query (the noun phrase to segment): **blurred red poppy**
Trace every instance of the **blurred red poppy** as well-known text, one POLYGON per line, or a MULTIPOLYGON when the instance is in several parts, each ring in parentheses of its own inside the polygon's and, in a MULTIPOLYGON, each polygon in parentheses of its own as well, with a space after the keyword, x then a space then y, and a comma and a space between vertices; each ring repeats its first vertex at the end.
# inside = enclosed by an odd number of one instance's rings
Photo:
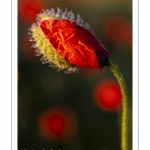
POLYGON ((102 109, 108 111, 113 112, 119 110, 121 108, 122 96, 120 88, 117 82, 116 82, 112 80, 107 80, 100 83, 96 86, 96 87, 94 91, 94 101, 97 106, 102 109))
POLYGON ((112 17, 107 20, 106 19, 104 30, 105 30, 105 34, 106 38, 115 43, 119 43, 120 42, 125 44, 131 48, 132 46, 132 25, 131 21, 130 21, 124 17, 122 16, 114 16, 112 17))
POLYGON ((62 108, 58 107, 59 108, 54 108, 46 110, 43 114, 42 113, 39 119, 39 129, 41 133, 42 136, 48 140, 59 142, 61 141, 62 142, 66 141, 72 138, 76 135, 77 131, 77 123, 75 115, 72 111, 66 108, 62 108))
POLYGON ((45 1, 39 0, 19 0, 18 3, 18 19, 19 23, 28 24, 33 22, 36 18, 36 14, 42 11, 42 9, 45 9, 46 8, 46 4, 45 1))

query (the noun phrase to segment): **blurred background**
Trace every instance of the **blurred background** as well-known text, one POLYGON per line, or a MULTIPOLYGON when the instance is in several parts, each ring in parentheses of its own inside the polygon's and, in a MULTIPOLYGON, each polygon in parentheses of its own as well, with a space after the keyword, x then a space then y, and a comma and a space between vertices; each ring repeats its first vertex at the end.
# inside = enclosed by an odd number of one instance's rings
POLYGON ((121 112, 121 103, 122 97, 120 93, 120 89, 116 80, 111 71, 106 67, 99 69, 79 68, 79 73, 69 74, 65 74, 49 67, 48 64, 43 64, 39 61, 41 57, 34 56, 34 48, 31 47, 32 45, 28 38, 28 30, 35 21, 36 19, 36 14, 40 13, 43 9, 49 9, 58 7, 63 10, 67 8, 76 14, 80 14, 84 21, 90 23, 90 29, 98 38, 108 50, 111 58, 117 63, 125 79, 128 88, 129 102, 129 150, 132 150, 132 1, 130 0, 31 0, 18 0, 18 150, 24 149, 29 150, 60 150, 120 150, 120 144, 121 112))

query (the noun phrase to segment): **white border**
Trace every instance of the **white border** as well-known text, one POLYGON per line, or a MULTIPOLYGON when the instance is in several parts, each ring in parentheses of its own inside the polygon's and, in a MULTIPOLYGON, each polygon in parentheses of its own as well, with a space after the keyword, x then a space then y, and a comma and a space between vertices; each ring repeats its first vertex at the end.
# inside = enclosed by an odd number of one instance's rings
MULTIPOLYGON (((147 129, 150 129, 150 125, 148 122, 144 123, 144 118, 149 121, 149 113, 146 111, 150 110, 148 103, 150 100, 149 91, 150 93, 150 88, 146 86, 148 79, 150 79, 150 71, 146 72, 144 71, 150 68, 149 66, 150 62, 149 63, 150 56, 148 52, 150 50, 149 46, 144 43, 150 44, 150 38, 146 36, 148 27, 150 30, 150 23, 145 23, 144 20, 146 17, 150 21, 149 17, 150 12, 147 12, 150 10, 148 5, 144 2, 140 3, 140 9, 138 11, 138 1, 137 0, 133 0, 133 41, 133 150, 137 150, 141 147, 141 150, 146 149, 150 149, 149 142, 149 137, 146 137, 146 135, 150 135, 147 129), (138 46, 138 12, 140 10, 140 16, 139 14, 140 22, 140 28, 141 30, 139 34, 141 38, 140 37, 140 41, 139 48, 138 46), (140 73, 138 77, 139 70, 138 67, 139 60, 144 63, 144 65, 140 63, 139 67, 140 69, 140 73), (138 54, 138 48, 142 49, 140 50, 140 59, 138 60, 139 55, 138 54), (139 105, 140 103, 140 114, 138 117, 139 109, 139 105), (138 98, 142 98, 139 103, 138 98), (138 85, 138 79, 141 80, 138 85), (146 90, 147 96, 144 94, 146 90), (140 88, 140 94, 138 93, 140 88), (139 117, 140 119, 140 125, 139 122, 139 117), (138 131, 140 127, 140 132, 138 131), (141 134, 139 138, 139 133, 141 134), (141 13, 144 12, 142 15, 141 13)), ((10 149, 11 145, 12 145, 12 150, 17 150, 17 58, 17 31, 18 33, 17 26, 17 0, 13 0, 12 7, 12 49, 10 54, 9 48, 11 50, 11 44, 8 44, 7 41, 11 43, 11 36, 9 36, 11 32, 10 30, 11 18, 9 19, 11 12, 11 3, 7 1, 3 1, 0 9, 2 15, 5 11, 5 14, 9 17, 5 17, 6 24, 1 23, 1 32, 4 32, 1 40, 1 55, 1 64, 0 62, 1 74, 0 83, 2 83, 3 88, 1 91, 1 102, 4 104, 0 104, 1 108, 0 109, 0 118, 6 119, 1 123, 0 132, 2 136, 1 145, 2 149, 10 149), (12 130, 11 129, 11 105, 12 103, 12 130), (11 64, 12 66, 12 81, 10 75, 11 74, 11 64), (12 90, 11 88, 10 84, 12 82, 12 90), (9 102, 12 94, 12 100, 9 102), (2 9, 7 8, 7 11, 2 9), (12 55, 12 63, 11 60, 11 53, 12 55), (12 132, 12 139, 10 134, 12 132), (5 60, 7 56, 7 61, 5 60), (8 94, 11 90, 10 94, 8 94), (5 84, 8 83, 9 85, 5 84)))
POLYGON ((6 1, 2 1, 0 7, 1 20, 0 25, 0 98, 1 96, 0 101, 0 148, 9 150, 11 147, 11 1, 4 0, 6 1))
POLYGON ((17 79, 18 69, 18 65, 17 60, 18 62, 18 56, 17 58, 18 54, 17 53, 18 49, 17 45, 18 41, 17 36, 18 30, 17 26, 18 20, 17 18, 18 14, 18 1, 16 0, 11 0, 13 1, 12 4, 12 150, 17 150, 17 132, 18 134, 17 118, 18 114, 17 113, 18 108, 16 107, 18 106, 17 103, 17 81, 18 83, 17 79))
POLYGON ((139 146, 140 150, 146 150, 150 149, 150 16, 150 5, 149 1, 143 0, 141 1, 139 1, 139 146))
POLYGON ((132 3, 132 9, 133 7, 132 13, 133 11, 132 17, 133 15, 132 19, 133 23, 132 27, 133 33, 132 31, 133 35, 133 65, 132 63, 133 67, 133 71, 132 69, 133 74, 132 78, 133 88, 132 87, 133 91, 133 103, 132 107, 133 105, 132 112, 132 125, 133 123, 132 127, 133 135, 132 140, 133 138, 132 144, 133 150, 138 150, 139 146, 139 133, 138 131, 139 127, 138 123, 139 123, 138 113, 139 109, 138 100, 139 102, 138 95, 139 97, 138 92, 139 94, 138 89, 139 91, 138 86, 139 86, 138 79, 138 61, 139 63, 138 57, 139 59, 138 54, 138 2, 137 0, 133 0, 132 3))

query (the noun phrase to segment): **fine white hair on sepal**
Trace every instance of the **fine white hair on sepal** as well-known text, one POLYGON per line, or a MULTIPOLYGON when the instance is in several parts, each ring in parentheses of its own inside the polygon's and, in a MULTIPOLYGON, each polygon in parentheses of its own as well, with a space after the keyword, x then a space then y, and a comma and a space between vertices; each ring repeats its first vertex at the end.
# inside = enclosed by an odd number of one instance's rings
POLYGON ((63 11, 58 7, 57 6, 57 10, 56 12, 54 8, 43 10, 42 11, 42 12, 37 15, 36 20, 36 22, 37 20, 36 25, 39 25, 41 21, 41 20, 50 19, 50 18, 53 19, 62 19, 69 20, 74 22, 78 25, 86 28, 87 29, 91 28, 89 27, 91 26, 87 23, 84 23, 84 22, 80 15, 78 13, 76 17, 75 18, 75 14, 71 11, 73 10, 68 11, 66 7, 65 11, 63 11))
POLYGON ((53 7, 49 12, 50 15, 54 16, 55 14, 55 9, 53 7))
POLYGON ((80 71, 79 70, 75 68, 71 68, 71 69, 64 70, 64 73, 67 74, 73 73, 76 72, 76 73, 80 71))
POLYGON ((85 24, 85 28, 90 29, 90 25, 86 22, 85 24))
POLYGON ((74 21, 75 17, 74 13, 71 11, 67 13, 67 18, 72 21, 74 21))
POLYGON ((79 24, 80 24, 81 18, 79 14, 77 14, 76 23, 79 24))
POLYGON ((62 14, 62 10, 57 7, 57 10, 56 17, 59 17, 60 18, 62 14))
POLYGON ((67 19, 67 7, 64 12, 62 14, 62 19, 67 19))
MULTIPOLYGON (((33 43, 31 47, 33 47, 35 50, 33 55, 37 56, 41 56, 40 62, 41 60, 43 65, 48 63, 50 67, 57 69, 57 71, 64 71, 66 73, 71 73, 78 72, 78 68, 75 65, 71 64, 64 59, 57 53, 55 49, 51 44, 47 38, 45 36, 41 29, 37 23, 33 23, 30 28, 28 33, 29 37, 29 41, 31 41, 33 43)), ((47 17, 49 18, 45 12, 44 13, 45 17, 47 17)), ((47 11, 48 13, 48 10, 47 11)))

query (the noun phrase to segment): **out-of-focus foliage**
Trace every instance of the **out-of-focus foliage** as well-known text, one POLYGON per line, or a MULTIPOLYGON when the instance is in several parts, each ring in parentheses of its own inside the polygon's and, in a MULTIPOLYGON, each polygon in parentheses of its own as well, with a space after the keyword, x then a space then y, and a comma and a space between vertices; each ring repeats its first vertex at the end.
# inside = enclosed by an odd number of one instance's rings
POLYGON ((69 74, 65 74, 62 72, 58 72, 50 67, 46 64, 44 65, 40 62, 40 58, 33 55, 34 53, 34 48, 31 48, 31 44, 28 39, 28 30, 33 22, 35 22, 36 14, 45 9, 54 8, 58 7, 63 10, 67 8, 76 14, 80 14, 84 21, 89 23, 91 27, 90 28, 108 50, 110 52, 110 56, 118 65, 126 81, 129 97, 129 146, 132 150, 132 1, 130 0, 32 0, 18 0, 18 150, 24 149, 29 150, 50 150, 48 149, 60 150, 120 150, 120 134, 121 110, 118 112, 106 111, 97 106, 94 97, 96 86, 104 81, 111 80, 116 80, 109 68, 105 67, 99 70, 95 69, 79 68, 79 73, 69 74), (47 113, 46 115, 49 121, 43 121, 42 124, 45 129, 41 128, 39 125, 42 115, 44 116, 47 111, 53 112, 53 110, 57 110, 54 118, 50 120, 52 113, 47 113), (42 133, 47 133, 50 138, 45 138, 42 133), (63 108, 61 111, 57 108, 63 108), (61 138, 61 140, 55 140, 61 138))

